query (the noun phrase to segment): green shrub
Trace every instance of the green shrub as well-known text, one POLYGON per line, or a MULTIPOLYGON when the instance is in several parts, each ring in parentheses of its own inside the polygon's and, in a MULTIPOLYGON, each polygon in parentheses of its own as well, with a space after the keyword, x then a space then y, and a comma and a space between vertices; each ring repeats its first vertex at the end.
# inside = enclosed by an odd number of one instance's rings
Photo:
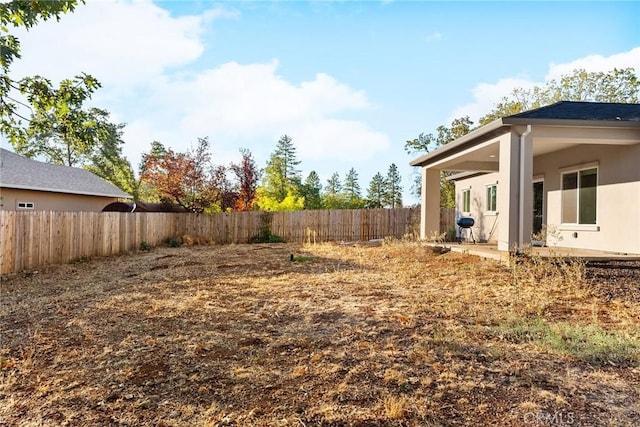
POLYGON ((151 245, 147 242, 146 241, 142 241, 140 244, 140 250, 143 251, 149 251, 151 249, 151 245))
POLYGON ((169 240, 169 245, 172 247, 180 247, 181 245, 180 239, 174 237, 169 240))
POLYGON ((279 236, 272 234, 271 229, 271 225, 273 214, 270 212, 263 212, 260 217, 260 229, 257 235, 254 236, 249 239, 249 243, 283 243, 284 239, 279 236))

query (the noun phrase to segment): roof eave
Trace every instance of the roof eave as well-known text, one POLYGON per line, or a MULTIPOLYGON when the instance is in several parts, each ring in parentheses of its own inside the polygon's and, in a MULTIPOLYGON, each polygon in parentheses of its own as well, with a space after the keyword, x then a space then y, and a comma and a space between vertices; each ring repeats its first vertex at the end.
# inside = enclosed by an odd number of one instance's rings
POLYGON ((2 183, 0 187, 4 188, 8 188, 24 190, 49 192, 65 194, 71 194, 93 196, 99 197, 122 198, 127 198, 131 199, 134 197, 124 192, 121 194, 101 193, 93 192, 73 191, 57 189, 49 188, 40 188, 16 184, 10 184, 2 183))
POLYGON ((410 166, 423 166, 428 163, 432 159, 436 157, 440 157, 445 154, 473 141, 485 135, 495 131, 508 124, 503 121, 505 120, 501 118, 493 121, 479 128, 474 130, 463 136, 445 145, 440 147, 434 151, 423 155, 410 162, 410 166))
POLYGON ((640 128, 640 121, 622 120, 592 120, 580 119, 580 120, 528 118, 510 116, 498 119, 461 137, 454 141, 441 147, 434 151, 423 155, 410 162, 410 166, 425 166, 431 161, 436 158, 440 158, 447 153, 451 152, 480 138, 503 127, 532 125, 533 126, 557 126, 582 127, 635 128, 640 128))

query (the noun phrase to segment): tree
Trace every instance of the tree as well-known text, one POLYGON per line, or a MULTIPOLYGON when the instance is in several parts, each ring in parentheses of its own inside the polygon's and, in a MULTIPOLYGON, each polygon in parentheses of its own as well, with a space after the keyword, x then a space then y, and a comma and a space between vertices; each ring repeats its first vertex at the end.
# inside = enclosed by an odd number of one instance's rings
POLYGON ((209 186, 212 196, 212 203, 204 211, 208 213, 215 211, 219 211, 226 212, 233 211, 238 204, 239 198, 238 186, 233 183, 228 177, 229 168, 224 165, 219 165, 211 167, 211 180, 209 186))
POLYGON ((293 192, 290 188, 285 198, 279 201, 264 194, 265 188, 260 186, 257 191, 257 199, 256 203, 261 210, 268 211, 283 211, 300 210, 304 209, 304 198, 293 192))
POLYGON ((240 152, 242 156, 240 163, 236 164, 232 163, 230 167, 235 176, 237 183, 237 188, 238 197, 235 205, 235 209, 241 211, 248 211, 252 210, 254 202, 256 198, 256 192, 261 176, 262 172, 257 166, 251 152, 247 149, 240 148, 240 152))
POLYGON ((51 163, 75 166, 84 164, 96 147, 111 137, 110 133, 113 129, 108 120, 109 112, 95 108, 85 109, 82 104, 91 98, 94 91, 100 87, 100 83, 90 75, 83 74, 71 79, 66 79, 61 82, 58 89, 54 89, 50 81, 41 77, 25 78, 20 85, 21 90, 28 91, 25 95, 33 111, 27 127, 12 127, 7 133, 9 140, 17 152, 28 157, 42 156, 51 163))
POLYGON ((190 211, 197 212, 203 212, 211 207, 220 197, 219 189, 215 185, 213 169, 210 162, 209 145, 208 138, 198 138, 197 148, 182 154, 155 144, 156 153, 148 153, 144 156, 145 162, 141 179, 154 187, 162 201, 175 203, 190 211))
POLYGON ((17 153, 30 157, 42 157, 48 162, 70 166, 81 166, 93 172, 136 197, 139 189, 130 164, 122 154, 122 124, 115 125, 109 121, 109 113, 99 108, 87 108, 83 105, 101 85, 94 77, 85 73, 61 81, 56 89, 49 79, 40 76, 26 77, 18 81, 11 78, 10 68, 14 60, 21 57, 19 40, 10 33, 10 28, 31 28, 40 22, 52 19, 60 20, 63 14, 73 11, 79 3, 85 4, 85 0, 59 1, 35 0, 27 1, 16 0, 0 3, 0 65, 2 72, 0 79, 0 132, 7 137, 17 153))
POLYGON ((304 198, 304 209, 313 210, 322 209, 322 199, 321 195, 322 187, 319 176, 315 171, 311 171, 306 178, 302 187, 302 195, 304 198))
POLYGON ((331 176, 327 181, 327 184, 325 188, 325 195, 338 195, 342 189, 342 185, 339 174, 338 172, 334 172, 331 176))
POLYGON ((346 199, 342 193, 342 183, 338 172, 334 172, 328 180, 326 185, 324 189, 323 200, 323 206, 328 209, 344 209, 347 207, 347 203, 346 199))
POLYGON ((0 64, 3 72, 0 78, 0 132, 5 135, 17 153, 30 157, 41 157, 48 162, 70 166, 83 166, 134 196, 137 194, 137 187, 131 166, 122 154, 121 125, 110 123, 108 112, 97 108, 83 108, 84 104, 101 85, 93 76, 83 73, 71 79, 62 80, 56 89, 48 79, 39 76, 27 77, 17 81, 10 77, 10 67, 14 60, 21 57, 19 40, 9 32, 10 27, 29 29, 41 22, 51 19, 59 20, 63 14, 73 11, 77 4, 85 1, 5 1, 0 6, 0 64), (18 94, 23 98, 18 100, 18 94))
POLYGON ((401 177, 397 167, 393 162, 389 167, 385 181, 383 200, 383 206, 393 208, 402 207, 402 192, 401 177))
MULTIPOLYGON (((428 153, 437 147, 436 139, 433 134, 420 133, 417 138, 410 140, 406 140, 404 148, 408 155, 413 155, 417 153, 423 154, 428 153)), ((412 178, 411 193, 415 196, 419 198, 421 197, 422 176, 421 167, 413 167, 412 178)))
POLYGON ((358 175, 355 169, 351 168, 346 175, 344 185, 342 190, 345 195, 351 200, 360 199, 361 195, 361 191, 360 186, 358 180, 358 175))
POLYGON ((153 184, 143 179, 147 164, 147 159, 152 159, 156 160, 165 158, 167 151, 163 144, 158 141, 152 141, 150 151, 146 153, 142 153, 141 160, 138 169, 138 174, 139 178, 137 182, 137 192, 138 196, 136 200, 151 202, 160 202, 160 196, 157 190, 153 185, 153 184))
POLYGON ((284 180, 300 180, 300 171, 296 168, 301 162, 297 160, 296 149, 291 138, 287 135, 283 135, 278 141, 274 155, 282 161, 282 169, 284 180))
POLYGON ((634 68, 626 68, 624 69, 615 69, 607 73, 603 72, 588 72, 583 69, 576 69, 570 74, 561 76, 559 80, 551 80, 540 86, 536 86, 530 89, 515 88, 510 95, 502 98, 491 111, 480 119, 480 125, 484 125, 496 119, 552 104, 559 101, 578 101, 636 103, 640 102, 640 81, 634 68))
POLYGON ((382 174, 378 172, 372 178, 370 182, 367 194, 367 202, 366 206, 369 208, 382 208, 384 205, 385 189, 386 185, 385 180, 382 174))
POLYGON ((10 28, 18 28, 22 27, 29 29, 36 25, 40 22, 55 19, 59 21, 63 14, 73 11, 79 2, 78 0, 64 1, 34 0, 24 1, 14 1, 0 3, 0 67, 2 71, 0 75, 0 133, 9 136, 17 134, 16 129, 22 128, 22 120, 29 121, 25 116, 18 112, 19 106, 26 107, 30 106, 17 99, 15 92, 19 91, 23 94, 36 92, 43 79, 39 77, 25 79, 18 81, 11 78, 10 67, 14 60, 21 58, 19 39, 10 33, 10 28))
POLYGON ((437 145, 435 141, 435 137, 431 134, 420 133, 417 138, 415 138, 412 140, 407 140, 404 147, 405 151, 410 155, 417 153, 427 153, 431 151, 437 145))
POLYGON ((346 202, 347 208, 352 209, 359 209, 365 206, 365 201, 361 197, 361 190, 358 175, 355 169, 351 168, 348 172, 345 178, 344 184, 342 190, 342 195, 346 202))
POLYGON ((438 134, 436 138, 436 144, 439 146, 445 145, 467 134, 472 130, 473 122, 468 116, 454 119, 449 127, 443 126, 439 126, 437 129, 438 134))
POLYGON ((140 182, 136 180, 133 170, 130 163, 122 154, 122 129, 124 125, 109 124, 109 129, 106 133, 107 137, 92 153, 89 157, 89 163, 83 167, 115 185, 134 197, 134 200, 139 200, 140 194, 140 182))
MULTIPOLYGON (((409 154, 414 154, 417 152, 428 152, 431 150, 447 144, 467 134, 472 130, 473 121, 467 116, 452 120, 449 127, 441 125, 436 128, 436 135, 422 133, 415 139, 405 143, 405 151, 409 154)), ((449 171, 441 171, 440 194, 440 203, 441 207, 451 207, 455 206, 455 185, 448 178, 453 174, 449 171)), ((415 171, 413 177, 412 191, 415 196, 420 198, 421 192, 422 179, 420 168, 417 168, 417 174, 415 171)))
POLYGON ((262 184, 263 189, 260 193, 263 204, 265 203, 265 198, 274 199, 266 203, 273 206, 281 202, 291 194, 298 195, 300 191, 301 183, 300 171, 295 167, 301 163, 297 159, 296 154, 296 150, 291 138, 284 134, 279 140, 275 149, 268 160, 262 184))
POLYGON ((33 107, 30 121, 26 128, 14 127, 8 132, 9 139, 17 153, 30 158, 41 157, 47 162, 76 167, 81 166, 119 187, 124 191, 137 197, 138 187, 130 164, 122 153, 122 130, 125 125, 112 123, 109 118, 110 114, 105 110, 97 108, 84 109, 82 105, 101 84, 91 76, 84 74, 69 80, 62 80, 58 89, 54 89, 48 80, 38 77, 24 79, 20 84, 20 88, 25 89, 30 86, 32 91, 27 94, 27 99, 33 107))

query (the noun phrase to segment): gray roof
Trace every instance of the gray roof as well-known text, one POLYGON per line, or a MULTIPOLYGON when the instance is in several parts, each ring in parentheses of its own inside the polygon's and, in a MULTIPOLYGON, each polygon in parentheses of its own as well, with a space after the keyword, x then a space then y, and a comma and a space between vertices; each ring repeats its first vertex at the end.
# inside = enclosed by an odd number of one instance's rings
POLYGON ((75 194, 109 197, 131 198, 131 196, 112 184, 84 169, 46 163, 37 161, 23 157, 5 149, 0 148, 0 187, 75 194))
POLYGON ((614 121, 627 121, 640 122, 640 104, 610 103, 561 101, 554 104, 516 114, 508 117, 513 118, 544 119, 575 120, 614 121))

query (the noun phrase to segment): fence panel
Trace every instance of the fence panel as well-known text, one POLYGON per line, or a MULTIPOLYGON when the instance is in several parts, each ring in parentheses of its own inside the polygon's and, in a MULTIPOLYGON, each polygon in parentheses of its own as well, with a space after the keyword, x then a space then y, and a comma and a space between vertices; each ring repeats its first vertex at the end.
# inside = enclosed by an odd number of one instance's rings
MULTIPOLYGON (((216 213, 211 215, 174 213, 62 212, 37 211, 31 212, 0 211, 0 272, 4 274, 35 268, 48 264, 66 263, 74 259, 96 256, 107 256, 138 249, 142 241, 155 246, 173 237, 179 237, 186 234, 204 237, 215 243, 246 243, 268 226, 270 232, 289 242, 360 241, 388 237, 400 238, 409 233, 414 235, 419 227, 420 208, 396 209, 328 210, 280 212, 269 213, 251 212, 216 213)), ((454 223, 454 212, 442 211, 441 228, 454 223)))
POLYGON ((445 233, 451 227, 456 227, 455 208, 442 208, 440 216, 440 232, 445 233))

